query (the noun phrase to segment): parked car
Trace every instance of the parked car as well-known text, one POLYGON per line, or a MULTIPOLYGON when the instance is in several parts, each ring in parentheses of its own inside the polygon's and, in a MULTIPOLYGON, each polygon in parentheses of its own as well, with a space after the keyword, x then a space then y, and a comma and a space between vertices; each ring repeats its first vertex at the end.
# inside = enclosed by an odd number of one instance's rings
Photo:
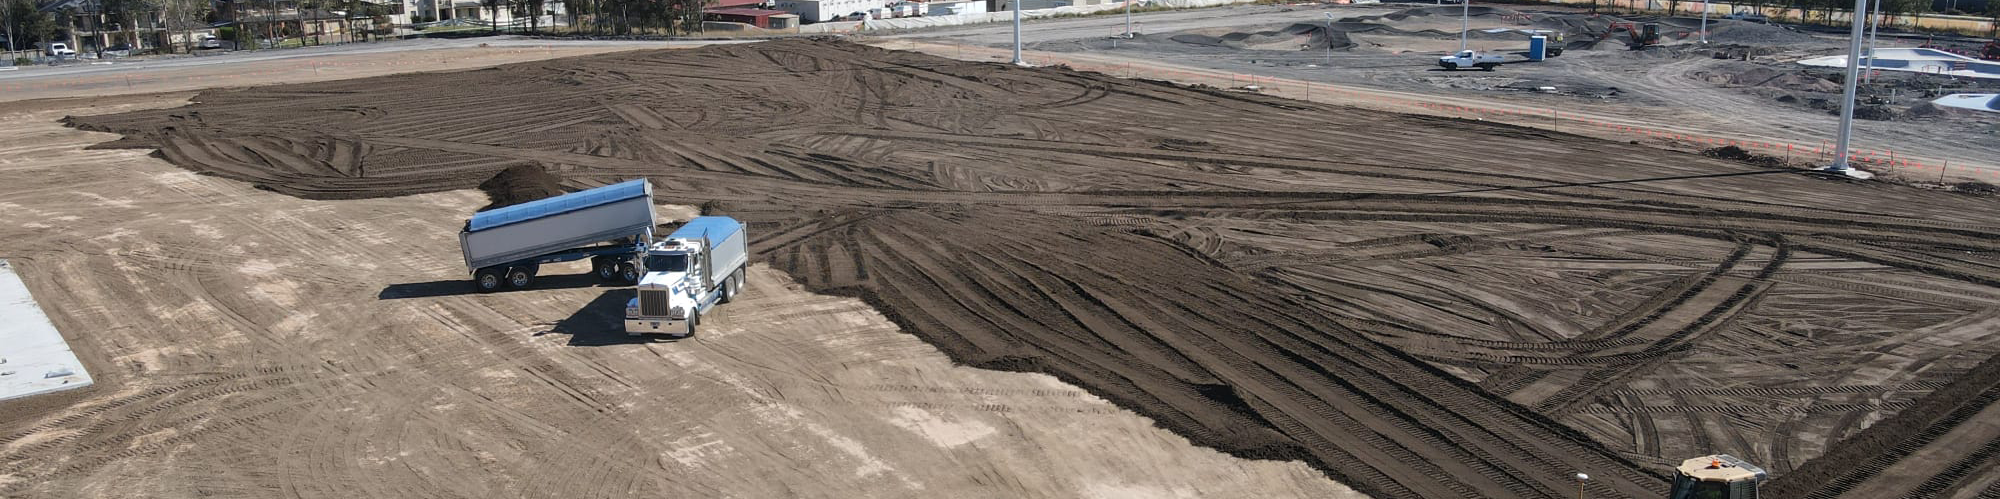
POLYGON ((214 36, 204 35, 199 42, 199 48, 204 49, 217 49, 222 48, 222 41, 214 36))
POLYGON ((131 55, 132 47, 128 44, 119 43, 100 49, 97 54, 99 58, 114 57, 127 57, 131 55))
POLYGON ((47 55, 59 58, 73 58, 78 54, 65 43, 57 42, 46 45, 46 52, 47 55))

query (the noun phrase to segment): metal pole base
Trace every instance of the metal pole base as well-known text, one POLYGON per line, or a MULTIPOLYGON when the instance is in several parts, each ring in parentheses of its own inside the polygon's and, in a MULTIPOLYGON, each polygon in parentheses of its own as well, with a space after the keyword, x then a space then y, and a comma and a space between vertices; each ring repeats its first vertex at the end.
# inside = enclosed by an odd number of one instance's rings
POLYGON ((1855 168, 1849 166, 1839 165, 1820 168, 1818 171, 1839 174, 1855 179, 1866 180, 1874 178, 1874 174, 1855 168))

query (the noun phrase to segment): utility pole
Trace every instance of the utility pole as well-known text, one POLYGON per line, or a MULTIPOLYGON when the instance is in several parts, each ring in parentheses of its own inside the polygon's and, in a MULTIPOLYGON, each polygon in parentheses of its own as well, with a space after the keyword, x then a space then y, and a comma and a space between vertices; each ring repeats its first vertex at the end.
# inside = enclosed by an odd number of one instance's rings
POLYGON ((1701 26, 1700 31, 1700 43, 1707 44, 1706 34, 1709 17, 1709 12, 1711 5, 1709 1, 1704 0, 1701 26))
POLYGON ((1327 27, 1323 37, 1327 45, 1327 68, 1333 69, 1333 47, 1331 37, 1333 30, 1333 24, 1335 17, 1332 12, 1326 12, 1325 15, 1327 19, 1327 27))
POLYGON ((1857 81, 1860 64, 1860 52, 1862 48, 1863 29, 1868 15, 1868 0, 1855 0, 1855 14, 1851 22, 1850 53, 1844 84, 1844 95, 1834 161, 1825 171, 1840 173, 1857 178, 1869 178, 1873 175, 1852 168, 1848 161, 1854 107, 1856 103, 1857 81))
POLYGON ((1872 82, 1873 66, 1874 58, 1873 54, 1876 44, 1876 30, 1879 28, 1880 20, 1875 14, 1881 11, 1881 0, 1874 0, 1874 6, 1870 13, 1870 29, 1868 43, 1866 65, 1866 70, 1863 74, 1864 81, 1872 82))
POLYGON ((1462 11, 1461 44, 1460 51, 1468 50, 1469 38, 1469 6, 1470 0, 1460 0, 1463 6, 1462 11))
POLYGON ((1135 0, 1125 0, 1125 29, 1124 38, 1133 38, 1134 34, 1132 27, 1132 5, 1135 0))
POLYGON ((1024 60, 1020 60, 1020 0, 1014 0, 1014 66, 1028 66, 1028 62, 1024 62, 1024 60))

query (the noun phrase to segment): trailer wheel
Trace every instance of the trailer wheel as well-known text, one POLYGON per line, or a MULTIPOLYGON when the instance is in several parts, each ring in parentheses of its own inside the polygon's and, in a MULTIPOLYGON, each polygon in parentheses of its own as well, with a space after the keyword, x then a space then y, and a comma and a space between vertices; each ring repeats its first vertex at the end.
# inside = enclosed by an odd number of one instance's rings
POLYGON ((736 286, 733 277, 726 277, 722 282, 722 291, 719 300, 720 303, 730 303, 733 299, 736 293, 736 286))
POLYGON ((506 273, 506 282, 510 287, 519 288, 526 288, 533 282, 533 275, 527 267, 510 267, 506 273))
POLYGON ((636 283, 641 279, 641 275, 636 265, 629 262, 624 262, 617 265, 619 279, 629 283, 636 283))
POLYGON ((475 274, 473 282, 476 290, 480 292, 492 292, 500 288, 503 284, 503 280, 499 272, 489 268, 478 270, 475 274))
POLYGON ((744 270, 739 268, 732 276, 732 277, 735 282, 736 286, 735 291, 740 294, 742 288, 745 286, 747 281, 745 277, 744 270))
POLYGON ((619 269, 616 263, 610 259, 602 257, 594 257, 592 260, 593 272, 600 280, 607 281, 611 281, 619 278, 619 269))

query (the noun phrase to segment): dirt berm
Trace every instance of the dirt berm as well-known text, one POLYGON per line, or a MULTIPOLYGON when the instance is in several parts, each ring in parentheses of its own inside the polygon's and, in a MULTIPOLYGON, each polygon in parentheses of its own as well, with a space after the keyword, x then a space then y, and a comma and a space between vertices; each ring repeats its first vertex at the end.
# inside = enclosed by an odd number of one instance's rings
POLYGON ((127 135, 119 146, 156 147, 176 165, 303 197, 340 200, 472 188, 513 164, 541 163, 571 188, 647 176, 666 200, 750 221, 754 253, 816 291, 858 296, 960 362, 986 368, 1048 372, 1141 413, 1198 443, 1243 456, 1302 460, 1377 497, 1573 497, 1581 470, 1591 497, 1663 497, 1663 464, 1707 452, 1739 453, 1783 473, 2000 350, 1979 314, 1999 295, 2000 209, 1977 198, 1845 181, 1525 128, 1358 110, 1046 68, 970 63, 833 42, 789 40, 681 51, 639 52, 486 69, 203 93, 189 108, 74 119, 75 126, 127 135), (1841 306, 1826 295, 1864 294, 1896 306, 1841 306), (1962 338, 1949 348, 1907 333, 1962 338))

